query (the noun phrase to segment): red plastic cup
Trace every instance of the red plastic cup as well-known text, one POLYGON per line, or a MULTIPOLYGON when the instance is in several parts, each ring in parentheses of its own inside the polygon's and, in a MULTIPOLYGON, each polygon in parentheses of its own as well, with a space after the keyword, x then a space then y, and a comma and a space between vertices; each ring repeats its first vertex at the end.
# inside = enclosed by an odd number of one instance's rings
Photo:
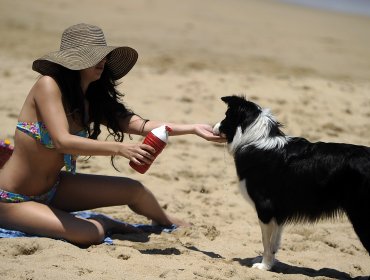
MULTIPOLYGON (((143 144, 147 144, 155 149, 155 153, 153 155, 155 160, 157 157, 163 150, 167 144, 168 134, 168 132, 171 132, 172 130, 171 128, 167 126, 163 126, 163 130, 162 132, 162 127, 155 129, 148 133, 143 142, 143 144)), ((143 174, 150 168, 151 164, 136 164, 130 160, 129 164, 133 169, 142 174, 143 174)))

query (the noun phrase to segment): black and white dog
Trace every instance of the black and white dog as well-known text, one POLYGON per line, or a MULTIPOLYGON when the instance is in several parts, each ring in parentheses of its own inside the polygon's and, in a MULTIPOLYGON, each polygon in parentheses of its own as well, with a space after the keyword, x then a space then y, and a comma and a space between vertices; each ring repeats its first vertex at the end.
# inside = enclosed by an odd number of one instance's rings
POLYGON ((229 96, 221 98, 228 106, 225 119, 214 126, 214 133, 224 135, 227 140, 230 153, 234 156, 237 173, 240 181, 240 187, 243 194, 255 207, 261 227, 264 250, 262 262, 252 266, 264 270, 270 270, 274 263, 276 253, 279 247, 283 225, 288 223, 305 222, 315 222, 323 218, 333 218, 343 213, 347 215, 364 247, 370 252, 370 147, 336 143, 310 142, 303 138, 286 136, 280 129, 281 125, 274 118, 267 109, 263 109, 256 104, 238 96, 229 96))

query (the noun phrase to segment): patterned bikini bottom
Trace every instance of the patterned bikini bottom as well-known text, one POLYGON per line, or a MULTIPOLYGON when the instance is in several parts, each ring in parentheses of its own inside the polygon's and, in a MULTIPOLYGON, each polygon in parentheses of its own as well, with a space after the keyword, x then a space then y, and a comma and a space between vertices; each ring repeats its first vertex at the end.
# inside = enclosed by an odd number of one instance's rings
POLYGON ((57 187, 59 184, 59 180, 57 180, 57 181, 51 189, 51 190, 46 193, 40 195, 34 196, 29 196, 10 192, 0 189, 0 202, 12 203, 16 203, 30 201, 34 201, 48 205, 52 200, 53 199, 57 189, 57 187))

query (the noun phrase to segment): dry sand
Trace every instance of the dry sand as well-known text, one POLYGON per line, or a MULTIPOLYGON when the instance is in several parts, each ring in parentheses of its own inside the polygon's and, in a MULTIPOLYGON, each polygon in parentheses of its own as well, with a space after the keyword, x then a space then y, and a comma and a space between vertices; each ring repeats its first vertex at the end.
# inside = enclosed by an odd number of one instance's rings
MULTIPOLYGON (((69 25, 85 22, 102 26, 109 44, 134 46, 140 53, 138 65, 121 81, 120 90, 126 93, 125 102, 138 113, 148 118, 178 122, 204 122, 213 124, 223 118, 225 107, 220 100, 221 96, 242 93, 262 106, 270 109, 285 126, 284 131, 290 135, 303 136, 313 141, 349 142, 370 146, 370 18, 315 10, 266 0, 216 0, 158 1, 142 0, 108 1, 86 0, 75 1, 61 0, 1 0, 0 5, 0 116, 1 122, 0 139, 12 138, 19 110, 38 74, 31 70, 32 61, 50 51, 58 50, 61 32, 69 25)), ((289 279, 353 279, 370 274, 370 257, 357 238, 346 218, 335 221, 324 221, 316 225, 288 226, 283 234, 282 245, 277 257, 279 261, 271 273, 251 268, 252 260, 262 253, 261 235, 255 212, 239 194, 233 161, 224 145, 209 143, 194 136, 171 137, 169 145, 145 176, 133 172, 125 159, 117 159, 120 174, 112 168, 108 158, 96 157, 80 162, 78 167, 81 172, 128 176, 141 180, 152 190, 169 213, 192 222, 194 226, 170 234, 150 235, 116 235, 112 246, 101 244, 84 250, 65 242, 42 238, 0 239, 0 279, 289 279)), ((124 207, 111 207, 96 210, 129 222, 149 222, 124 207)), ((142 141, 136 136, 133 141, 142 141)))

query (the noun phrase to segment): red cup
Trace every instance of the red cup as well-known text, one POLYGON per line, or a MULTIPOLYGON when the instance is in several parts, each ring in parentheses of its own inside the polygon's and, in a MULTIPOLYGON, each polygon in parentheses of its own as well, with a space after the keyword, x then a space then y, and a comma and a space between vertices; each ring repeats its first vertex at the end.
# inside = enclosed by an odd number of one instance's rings
MULTIPOLYGON (((167 143, 162 140, 156 136, 153 132, 149 132, 145 138, 142 144, 146 144, 154 148, 156 153, 152 154, 153 157, 154 155, 154 160, 155 160, 157 156, 161 153, 167 144, 167 143)), ((131 161, 130 160, 129 165, 138 172, 142 174, 143 174, 150 168, 151 164, 146 164, 146 163, 139 165, 131 161)), ((165 131, 167 137, 167 131, 172 131, 170 127, 165 126, 165 131)))

